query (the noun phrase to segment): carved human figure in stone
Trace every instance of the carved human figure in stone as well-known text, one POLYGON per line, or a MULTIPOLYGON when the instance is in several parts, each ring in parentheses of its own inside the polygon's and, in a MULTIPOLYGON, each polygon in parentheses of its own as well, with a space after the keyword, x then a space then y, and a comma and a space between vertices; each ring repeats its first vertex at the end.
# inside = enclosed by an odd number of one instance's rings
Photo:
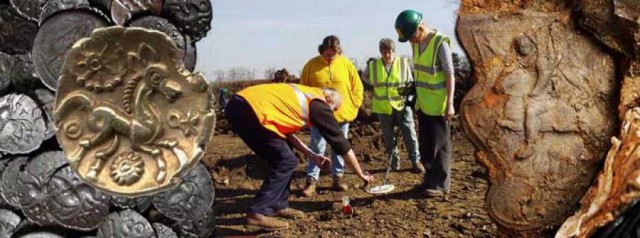
POLYGON ((525 144, 518 152, 517 156, 521 158, 527 158, 534 154, 534 150, 529 146, 539 135, 541 124, 541 117, 547 112, 552 105, 548 92, 551 85, 551 76, 560 61, 560 57, 554 62, 549 62, 547 58, 538 50, 533 38, 529 34, 525 33, 515 38, 513 43, 516 53, 516 64, 512 66, 506 76, 502 78, 501 87, 497 90, 502 90, 508 97, 505 103, 504 110, 504 117, 497 122, 499 126, 507 128, 513 131, 523 133, 525 138, 525 144))
POLYGON ((614 129, 616 108, 611 102, 617 101, 614 60, 590 38, 580 34, 570 20, 571 12, 548 13, 529 11, 502 13, 469 13, 460 16, 457 27, 458 37, 473 64, 477 82, 463 100, 461 108, 462 125, 469 138, 477 148, 476 157, 487 168, 491 184, 487 193, 487 211, 503 230, 518 233, 557 225, 564 220, 578 202, 601 166, 601 160, 614 129))
POLYGON ((533 63, 537 55, 534 51, 536 51, 535 46, 530 38, 525 35, 521 35, 514 40, 514 46, 517 52, 516 59, 517 64, 508 69, 507 76, 503 77, 498 89, 508 95, 508 99, 505 103, 504 110, 504 117, 498 121, 498 125, 505 127, 517 132, 524 132, 525 116, 525 97, 528 95, 536 81, 535 76, 531 74, 533 63))
POLYGON ((540 136, 537 136, 541 130, 541 118, 543 114, 547 113, 554 104, 550 96, 552 83, 552 77, 561 59, 560 56, 555 57, 554 61, 549 61, 548 57, 553 57, 555 56, 548 56, 541 54, 539 54, 535 63, 535 71, 537 78, 536 82, 533 88, 530 92, 529 95, 526 113, 525 134, 527 143, 531 143, 540 136))

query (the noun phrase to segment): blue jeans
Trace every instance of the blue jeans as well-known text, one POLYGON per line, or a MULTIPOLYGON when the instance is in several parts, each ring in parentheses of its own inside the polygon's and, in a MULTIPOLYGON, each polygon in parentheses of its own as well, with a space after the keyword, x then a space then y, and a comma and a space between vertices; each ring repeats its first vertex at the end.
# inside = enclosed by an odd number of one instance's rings
MULTIPOLYGON (((310 127, 311 135, 311 139, 309 147, 314 153, 324 155, 326 150, 326 142, 316 127, 310 127)), ((343 174, 344 168, 344 159, 339 155, 332 151, 331 159, 332 165, 332 175, 334 176, 343 174)), ((308 163, 306 172, 308 177, 312 177, 317 180, 319 179, 320 169, 313 160, 309 160, 308 163)), ((347 138, 349 129, 349 123, 340 124, 340 128, 346 138, 347 138)))
POLYGON ((392 115, 377 114, 383 134, 385 149, 385 153, 389 156, 390 160, 391 168, 396 168, 399 162, 399 155, 397 147, 396 147, 398 139, 394 128, 398 126, 401 133, 409 156, 409 160, 414 164, 420 163, 420 155, 412 109, 409 107, 404 107, 402 111, 392 110, 392 115))

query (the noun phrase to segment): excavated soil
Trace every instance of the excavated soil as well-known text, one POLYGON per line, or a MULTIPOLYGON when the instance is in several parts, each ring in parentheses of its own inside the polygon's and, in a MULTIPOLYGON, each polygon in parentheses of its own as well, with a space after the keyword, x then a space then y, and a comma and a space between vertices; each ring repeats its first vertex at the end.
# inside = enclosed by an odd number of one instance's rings
MULTIPOLYGON (((290 221, 290 228, 284 231, 268 232, 244 225, 244 214, 267 172, 265 162, 250 151, 240 138, 229 133, 225 120, 219 116, 217 133, 214 137, 204 160, 213 175, 216 185, 217 234, 223 236, 296 237, 488 237, 496 236, 497 228, 484 209, 484 199, 488 185, 486 171, 473 157, 473 146, 454 125, 453 158, 453 179, 451 192, 446 199, 428 199, 413 189, 421 180, 421 176, 412 173, 402 145, 402 170, 390 174, 389 181, 397 187, 394 191, 385 195, 373 195, 365 193, 360 187, 362 183, 354 174, 348 173, 346 177, 351 188, 350 192, 335 192, 330 190, 331 184, 330 176, 322 175, 318 195, 312 198, 304 198, 300 197, 305 181, 304 169, 307 162, 301 160, 291 183, 290 206, 304 211, 307 215, 306 219, 290 221), (345 195, 349 196, 355 211, 354 216, 343 216, 339 203, 345 195)), ((388 163, 384 156, 381 136, 378 125, 371 117, 361 117, 352 125, 350 139, 364 169, 377 176, 374 185, 381 184, 383 175, 388 163)), ((302 139, 308 142, 308 133, 300 133, 302 139)))

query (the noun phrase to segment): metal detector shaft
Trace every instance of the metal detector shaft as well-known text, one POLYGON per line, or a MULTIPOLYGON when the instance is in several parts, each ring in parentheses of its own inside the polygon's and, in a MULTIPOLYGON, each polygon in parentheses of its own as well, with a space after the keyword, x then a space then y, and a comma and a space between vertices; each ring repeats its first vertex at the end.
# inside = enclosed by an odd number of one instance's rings
POLYGON ((385 173, 383 181, 383 185, 387 185, 388 183, 388 176, 391 170, 391 166, 388 166, 388 167, 385 173))

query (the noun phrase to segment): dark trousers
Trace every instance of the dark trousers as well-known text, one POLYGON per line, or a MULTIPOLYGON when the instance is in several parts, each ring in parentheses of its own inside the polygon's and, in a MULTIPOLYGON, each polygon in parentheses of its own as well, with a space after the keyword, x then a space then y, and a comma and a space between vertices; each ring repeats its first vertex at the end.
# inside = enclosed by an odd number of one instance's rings
POLYGON ((424 180, 424 188, 438 190, 449 191, 451 181, 452 147, 449 122, 442 116, 430 116, 419 111, 418 114, 419 127, 418 136, 421 159, 426 169, 424 180))
POLYGON ((271 216, 277 211, 288 207, 288 199, 290 183, 293 173, 297 165, 298 161, 287 141, 276 134, 266 129, 262 126, 250 105, 241 96, 233 95, 228 104, 225 110, 225 115, 232 127, 232 129, 247 145, 252 150, 259 156, 265 160, 270 168, 268 175, 255 197, 254 203, 248 209, 248 213, 259 213, 264 215, 271 216))

